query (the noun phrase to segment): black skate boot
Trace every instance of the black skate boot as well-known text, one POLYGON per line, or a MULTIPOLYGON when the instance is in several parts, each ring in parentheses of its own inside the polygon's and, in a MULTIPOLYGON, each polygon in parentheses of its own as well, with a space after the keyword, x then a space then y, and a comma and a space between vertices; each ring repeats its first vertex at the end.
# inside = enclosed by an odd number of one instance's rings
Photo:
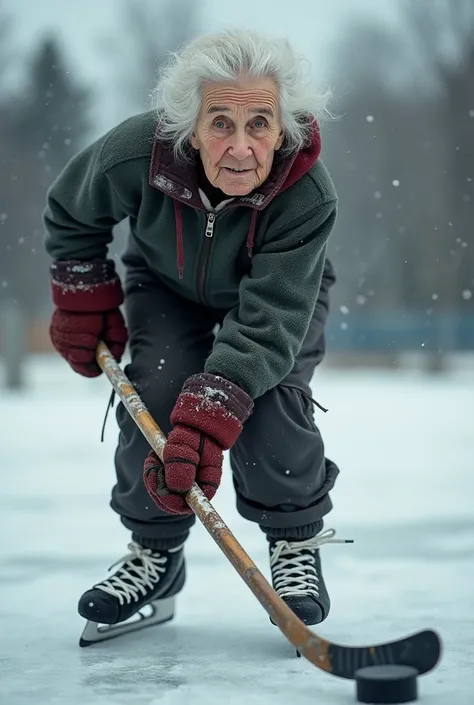
POLYGON ((183 588, 185 581, 185 564, 183 546, 167 550, 152 550, 133 542, 128 545, 129 553, 110 567, 121 564, 120 568, 109 578, 103 581, 84 593, 78 603, 78 613, 88 621, 79 644, 83 646, 126 633, 171 620, 174 616, 175 602, 174 596, 183 588))
POLYGON ((299 541, 293 541, 270 539, 269 553, 273 587, 294 613, 307 625, 314 625, 323 622, 328 616, 331 604, 322 573, 319 547, 326 543, 345 543, 349 541, 334 539, 335 531, 330 529, 310 539, 299 541))

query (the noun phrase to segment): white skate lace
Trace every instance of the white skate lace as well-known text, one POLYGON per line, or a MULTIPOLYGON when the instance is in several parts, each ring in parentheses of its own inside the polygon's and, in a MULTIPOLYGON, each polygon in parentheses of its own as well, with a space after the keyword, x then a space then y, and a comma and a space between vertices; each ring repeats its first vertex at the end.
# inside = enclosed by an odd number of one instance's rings
MULTIPOLYGON (((145 548, 133 542, 127 545, 130 552, 110 566, 109 571, 117 565, 123 562, 123 566, 108 580, 103 581, 93 587, 105 592, 118 600, 120 605, 134 601, 138 601, 140 593, 144 597, 148 589, 152 589, 158 582, 161 576, 166 570, 167 555, 161 555, 160 552, 145 548), (139 560, 138 565, 132 562, 139 560)), ((179 550, 180 546, 167 552, 173 552, 179 550)))
POLYGON ((275 589, 281 597, 293 597, 310 595, 316 598, 319 597, 319 576, 315 564, 315 556, 311 554, 321 546, 328 543, 343 543, 352 542, 345 539, 333 539, 336 533, 334 529, 329 529, 308 540, 291 542, 283 540, 277 541, 271 553, 270 562, 275 589))

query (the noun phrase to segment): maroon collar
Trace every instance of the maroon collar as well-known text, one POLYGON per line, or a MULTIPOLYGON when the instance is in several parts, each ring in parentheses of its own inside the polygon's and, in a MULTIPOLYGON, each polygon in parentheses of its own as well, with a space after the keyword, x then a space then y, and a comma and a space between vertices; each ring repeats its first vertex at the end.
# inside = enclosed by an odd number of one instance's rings
MULTIPOLYGON (((188 162, 184 164, 177 163, 171 149, 160 140, 158 127, 155 133, 149 173, 149 184, 176 200, 198 209, 204 209, 199 193, 198 182, 198 168, 196 162, 188 162)), ((300 179, 313 165, 319 157, 321 146, 319 128, 314 120, 311 145, 290 156, 282 157, 277 153, 269 176, 260 187, 246 196, 233 198, 233 205, 243 204, 259 211, 264 209, 273 199, 277 195, 300 179)))

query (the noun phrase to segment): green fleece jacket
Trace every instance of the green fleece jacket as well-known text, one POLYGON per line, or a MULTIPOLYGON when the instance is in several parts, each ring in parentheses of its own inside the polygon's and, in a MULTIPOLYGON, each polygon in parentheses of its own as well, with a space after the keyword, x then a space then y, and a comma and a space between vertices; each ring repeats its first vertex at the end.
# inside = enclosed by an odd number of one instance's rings
POLYGON ((200 187, 202 181, 197 163, 177 164, 171 151, 159 141, 156 113, 150 111, 125 120, 74 157, 50 187, 44 217, 47 253, 55 260, 89 260, 106 258, 114 225, 128 217, 132 237, 149 266, 168 286, 184 297, 227 312, 204 371, 222 375, 239 385, 254 399, 282 381, 291 370, 310 323, 320 289, 327 244, 336 216, 337 198, 332 180, 319 157, 320 147, 319 132, 315 124, 311 146, 290 157, 276 157, 271 173, 262 186, 248 196, 223 200, 214 210, 200 187))

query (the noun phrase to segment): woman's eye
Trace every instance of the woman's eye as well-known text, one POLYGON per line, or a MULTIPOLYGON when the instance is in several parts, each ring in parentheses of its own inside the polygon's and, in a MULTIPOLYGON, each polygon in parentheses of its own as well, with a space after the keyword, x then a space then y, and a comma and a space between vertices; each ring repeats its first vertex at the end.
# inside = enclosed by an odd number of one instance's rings
POLYGON ((265 120, 260 118, 257 118, 254 122, 254 127, 257 129, 261 129, 265 128, 267 124, 265 120))
POLYGON ((225 120, 219 119, 214 122, 214 126, 218 129, 224 129, 226 126, 225 120))

